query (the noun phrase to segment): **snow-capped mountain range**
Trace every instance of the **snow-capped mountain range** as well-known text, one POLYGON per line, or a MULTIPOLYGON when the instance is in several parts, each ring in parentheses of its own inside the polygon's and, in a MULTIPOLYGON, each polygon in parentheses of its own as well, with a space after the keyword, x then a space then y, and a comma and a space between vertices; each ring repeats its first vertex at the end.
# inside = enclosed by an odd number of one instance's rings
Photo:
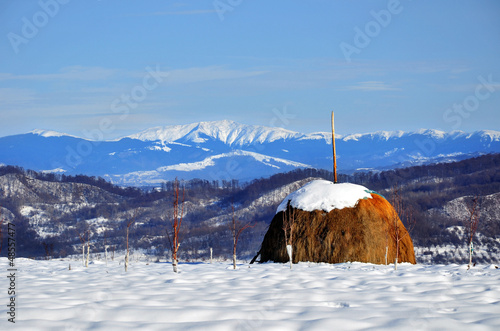
MULTIPOLYGON (((153 128, 117 140, 90 140, 52 131, 36 130, 26 134, 9 136, 0 138, 0 163, 41 171, 100 176, 122 185, 155 185, 165 180, 171 180, 177 177, 183 179, 230 180, 235 179, 246 181, 300 168, 313 168, 332 169, 331 133, 319 132, 306 134, 279 128, 247 125, 225 120, 153 128)), ((484 130, 471 133, 456 131, 448 133, 436 130, 420 130, 415 132, 385 131, 364 134, 336 135, 337 160, 339 171, 349 173, 356 171, 385 169, 427 163, 453 161, 481 154, 500 152, 500 131, 484 130)))

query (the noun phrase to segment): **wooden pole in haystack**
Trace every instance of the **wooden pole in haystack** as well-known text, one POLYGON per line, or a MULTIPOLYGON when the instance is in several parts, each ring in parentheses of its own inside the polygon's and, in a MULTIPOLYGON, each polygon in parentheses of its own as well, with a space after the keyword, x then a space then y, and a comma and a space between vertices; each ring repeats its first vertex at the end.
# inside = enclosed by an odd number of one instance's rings
POLYGON ((334 114, 333 110, 331 115, 332 133, 332 139, 333 157, 333 167, 334 179, 334 183, 337 183, 337 174, 336 155, 335 141, 334 124, 334 114))

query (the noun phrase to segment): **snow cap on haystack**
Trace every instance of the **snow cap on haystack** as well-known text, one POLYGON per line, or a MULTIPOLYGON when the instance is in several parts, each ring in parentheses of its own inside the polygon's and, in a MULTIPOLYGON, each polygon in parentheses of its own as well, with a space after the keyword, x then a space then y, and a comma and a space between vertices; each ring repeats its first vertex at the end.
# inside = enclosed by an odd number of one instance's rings
POLYGON ((355 184, 349 183, 334 184, 333 182, 325 180, 314 180, 296 191, 288 195, 278 207, 276 214, 287 209, 288 200, 293 208, 300 209, 306 211, 322 210, 326 212, 336 209, 350 208, 355 207, 359 200, 371 198, 372 191, 363 186, 355 184))

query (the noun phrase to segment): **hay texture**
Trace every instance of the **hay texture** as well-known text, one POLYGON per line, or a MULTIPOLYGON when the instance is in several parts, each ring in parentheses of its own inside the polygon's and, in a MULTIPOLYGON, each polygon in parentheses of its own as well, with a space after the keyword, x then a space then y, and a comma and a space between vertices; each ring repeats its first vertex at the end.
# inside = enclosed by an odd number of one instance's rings
POLYGON ((273 219, 263 240, 260 252, 260 262, 272 261, 277 262, 289 262, 288 258, 283 227, 284 220, 292 221, 293 229, 288 231, 288 236, 292 231, 293 262, 307 261, 314 262, 339 263, 353 261, 381 264, 385 263, 386 246, 388 250, 388 263, 394 263, 396 255, 395 222, 399 225, 399 238, 400 236, 398 262, 407 262, 416 264, 412 240, 391 204, 382 196, 359 185, 345 183, 341 184, 334 184, 328 181, 318 180, 310 183, 288 196, 278 208, 277 213, 273 219))

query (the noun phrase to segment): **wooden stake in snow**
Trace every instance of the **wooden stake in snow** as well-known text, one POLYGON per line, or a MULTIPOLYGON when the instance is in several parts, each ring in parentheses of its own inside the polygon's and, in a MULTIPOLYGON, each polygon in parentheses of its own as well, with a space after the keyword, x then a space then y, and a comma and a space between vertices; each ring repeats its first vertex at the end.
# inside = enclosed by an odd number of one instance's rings
POLYGON ((293 261, 293 249, 292 245, 286 245, 286 250, 289 257, 290 269, 292 269, 293 261))
POLYGON ((80 239, 82 242, 82 265, 85 266, 85 242, 84 235, 79 234, 80 238, 80 239))
POLYGON ((333 158, 333 167, 334 179, 334 183, 337 183, 337 174, 336 155, 335 141, 334 122, 334 114, 333 110, 331 115, 332 133, 332 140, 333 158))

